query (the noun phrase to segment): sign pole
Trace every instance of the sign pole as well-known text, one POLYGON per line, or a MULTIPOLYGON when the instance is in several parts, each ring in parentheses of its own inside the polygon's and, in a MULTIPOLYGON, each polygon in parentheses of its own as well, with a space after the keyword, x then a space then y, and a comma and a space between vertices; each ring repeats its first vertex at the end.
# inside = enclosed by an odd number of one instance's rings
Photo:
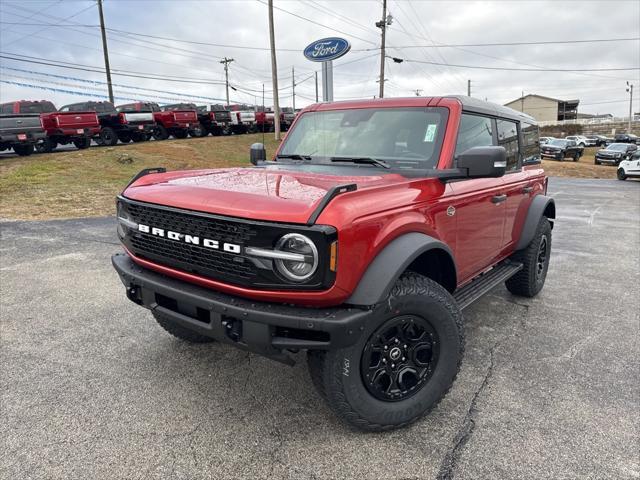
POLYGON ((333 101, 333 70, 332 61, 331 60, 322 63, 322 74, 323 96, 323 101, 328 102, 333 101))

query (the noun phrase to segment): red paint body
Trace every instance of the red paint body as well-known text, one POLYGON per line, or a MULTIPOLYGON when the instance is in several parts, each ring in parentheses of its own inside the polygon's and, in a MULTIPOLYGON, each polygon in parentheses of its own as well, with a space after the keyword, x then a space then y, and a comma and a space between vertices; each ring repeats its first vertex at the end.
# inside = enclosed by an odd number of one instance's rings
MULTIPOLYGON (((144 176, 124 191, 124 196, 135 200, 228 216, 268 221, 304 224, 331 186, 356 182, 358 190, 339 195, 323 210, 316 223, 337 228, 339 249, 336 282, 325 291, 268 291, 247 289, 182 272, 131 256, 140 265, 180 279, 227 293, 258 300, 316 306, 338 305, 346 300, 357 285, 367 267, 383 248, 400 235, 411 232, 420 232, 439 239, 450 247, 456 261, 458 286, 465 284, 477 275, 512 253, 521 231, 532 197, 545 191, 545 176, 540 166, 531 166, 498 178, 471 179, 447 183, 435 178, 406 178, 398 174, 378 175, 373 168, 370 176, 349 177, 288 171, 246 168, 173 172, 144 176), (491 202, 492 196, 508 194, 507 201, 497 204, 491 202), (456 214, 450 217, 446 211, 455 207, 456 214), (525 186, 534 188, 530 192, 523 190, 525 186)), ((336 109, 384 108, 440 106, 448 109, 449 113, 438 169, 451 168, 454 154, 462 106, 456 98, 410 98, 341 102, 311 105, 298 115, 292 127, 305 112, 336 109)))
POLYGON ((173 110, 161 111, 157 105, 155 104, 143 102, 138 102, 132 105, 134 105, 136 111, 141 112, 153 111, 154 121, 168 130, 174 130, 178 129, 182 130, 186 130, 195 126, 198 121, 198 115, 196 110, 187 109, 185 110, 173 110), (149 108, 154 104, 157 108, 149 108))
POLYGON ((16 101, 11 108, 13 113, 28 113, 24 111, 27 105, 42 104, 43 106, 48 105, 51 111, 40 113, 43 127, 49 137, 66 137, 93 136, 99 134, 100 130, 100 124, 96 113, 91 111, 81 112, 57 112, 51 102, 45 101, 34 102, 32 101, 16 101))

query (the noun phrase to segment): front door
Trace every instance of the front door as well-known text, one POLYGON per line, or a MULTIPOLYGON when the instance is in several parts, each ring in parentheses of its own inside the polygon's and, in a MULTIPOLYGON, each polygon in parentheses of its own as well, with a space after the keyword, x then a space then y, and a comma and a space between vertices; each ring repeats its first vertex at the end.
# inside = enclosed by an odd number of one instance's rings
MULTIPOLYGON (((451 204, 448 209, 448 213, 457 216, 457 232, 455 248, 455 255, 458 271, 458 280, 462 283, 472 278, 493 263, 494 259, 499 256, 502 248, 506 205, 506 197, 502 178, 483 178, 451 182, 452 193, 451 204)), ((488 117, 472 114, 463 113, 461 117, 456 148, 456 156, 473 147, 497 145, 497 139, 494 120, 488 117)))

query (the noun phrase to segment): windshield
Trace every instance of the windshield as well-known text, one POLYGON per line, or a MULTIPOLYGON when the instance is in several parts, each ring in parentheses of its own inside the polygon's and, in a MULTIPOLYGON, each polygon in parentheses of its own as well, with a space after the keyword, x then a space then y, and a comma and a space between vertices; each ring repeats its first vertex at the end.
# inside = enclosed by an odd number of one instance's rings
POLYGON ((627 147, 627 145, 625 144, 610 144, 606 149, 606 150, 619 151, 626 151, 627 147))
POLYGON ((56 110, 55 106, 51 102, 45 101, 39 102, 20 102, 20 113, 26 114, 31 113, 46 113, 55 112, 56 110))
POLYGON ((563 147, 567 145, 567 140, 559 139, 554 139, 550 141, 549 144, 552 145, 563 147))
MULTIPOLYGON (((307 159, 311 163, 325 163, 339 159, 360 159, 364 157, 383 161, 392 169, 431 169, 436 167, 439 157, 447 114, 446 108, 373 108, 307 112, 297 121, 293 130, 288 134, 279 154, 280 157, 298 155, 307 159)), ((361 166, 376 168, 376 164, 368 163, 361 166)))

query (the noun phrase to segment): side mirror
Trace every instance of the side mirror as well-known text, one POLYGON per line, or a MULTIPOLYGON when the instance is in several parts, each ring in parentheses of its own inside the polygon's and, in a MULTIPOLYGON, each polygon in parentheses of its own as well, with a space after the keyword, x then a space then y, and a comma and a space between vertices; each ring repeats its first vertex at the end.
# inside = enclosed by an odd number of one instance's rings
POLYGON ((466 169, 466 178, 501 177, 504 175, 507 166, 506 151, 504 147, 496 146, 487 146, 483 147, 473 147, 465 151, 457 157, 456 167, 460 169, 466 169))
POLYGON ((259 162, 266 160, 266 150, 264 144, 260 143, 253 143, 250 148, 250 160, 253 165, 258 165, 259 162))

